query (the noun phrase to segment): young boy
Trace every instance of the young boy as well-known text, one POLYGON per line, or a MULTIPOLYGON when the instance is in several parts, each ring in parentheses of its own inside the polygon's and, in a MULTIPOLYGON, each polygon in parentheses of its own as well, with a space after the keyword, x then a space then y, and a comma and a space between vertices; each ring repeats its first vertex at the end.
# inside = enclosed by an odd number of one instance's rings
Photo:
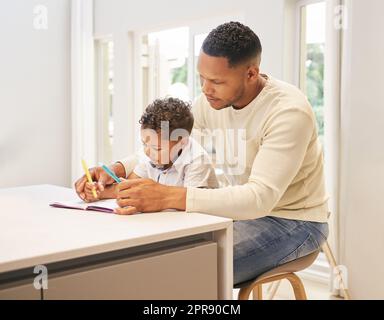
MULTIPOLYGON (((139 157, 138 163, 131 174, 126 179, 148 178, 165 185, 176 186, 187 186, 207 188, 215 188, 219 186, 208 153, 190 136, 193 126, 194 119, 190 109, 190 104, 176 98, 166 98, 156 100, 147 107, 139 122, 141 125, 141 137, 143 144, 143 152, 139 157)), ((116 198, 117 192, 117 184, 113 184, 101 192, 97 190, 98 199, 105 199, 116 198)), ((85 189, 86 201, 95 201, 92 192, 93 184, 87 183, 85 189)))

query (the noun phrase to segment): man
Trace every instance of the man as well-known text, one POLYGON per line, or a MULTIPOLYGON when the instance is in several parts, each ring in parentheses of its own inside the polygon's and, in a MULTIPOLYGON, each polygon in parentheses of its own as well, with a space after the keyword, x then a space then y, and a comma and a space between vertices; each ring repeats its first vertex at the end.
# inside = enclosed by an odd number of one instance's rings
MULTIPOLYGON (((148 179, 125 181, 119 185, 118 200, 120 214, 132 214, 136 212, 152 212, 170 208, 190 212, 200 212, 234 219, 234 284, 249 280, 262 273, 281 264, 308 254, 318 249, 328 235, 327 212, 327 198, 325 193, 322 148, 318 139, 314 114, 306 97, 296 88, 259 72, 262 48, 258 37, 251 29, 237 22, 230 22, 219 26, 210 32, 203 44, 199 57, 198 66, 203 94, 197 100, 193 108, 195 123, 193 129, 243 131, 240 141, 244 141, 246 148, 242 170, 233 171, 233 164, 225 158, 223 166, 224 174, 228 179, 228 186, 217 189, 202 189, 164 186, 148 179)), ((119 176, 127 176, 132 170, 133 162, 127 158, 111 167, 119 176)), ((112 182, 98 167, 92 170, 93 178, 98 181, 101 187, 112 182)), ((236 139, 224 138, 225 155, 236 149, 236 139)), ((78 195, 83 195, 84 176, 75 184, 78 195)))

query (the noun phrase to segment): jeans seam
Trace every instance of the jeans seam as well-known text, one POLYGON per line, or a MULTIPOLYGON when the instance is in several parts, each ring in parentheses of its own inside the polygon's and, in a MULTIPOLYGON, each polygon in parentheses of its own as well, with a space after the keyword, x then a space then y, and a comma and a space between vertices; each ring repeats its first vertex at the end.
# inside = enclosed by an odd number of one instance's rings
MULTIPOLYGON (((280 265, 282 261, 288 257, 289 256, 296 252, 298 252, 312 235, 309 232, 308 234, 304 241, 296 248, 284 257, 277 262, 277 265, 280 265)), ((318 242, 314 238, 312 239, 316 242, 317 246, 319 246, 318 242)), ((296 255, 297 257, 297 254, 296 255)))
MULTIPOLYGON (((282 238, 287 235, 289 235, 297 229, 297 228, 305 226, 312 222, 309 221, 301 221, 302 223, 296 225, 293 229, 289 230, 285 228, 282 226, 287 233, 276 238, 260 247, 256 248, 255 249, 251 251, 246 255, 238 259, 240 260, 248 258, 253 255, 259 250, 262 250, 271 245, 274 243, 278 242, 282 238)), ((315 227, 315 228, 323 237, 326 242, 327 238, 319 229, 315 227)), ((308 241, 309 236, 311 236, 311 233, 308 233, 308 238, 307 236, 305 240, 296 250, 302 246, 307 239, 308 241)), ((318 241, 314 238, 313 238, 316 242, 318 247, 320 248, 320 245, 318 241)), ((290 254, 294 252, 293 250, 290 254)), ((281 259, 282 260, 285 258, 281 259)))
MULTIPOLYGON (((287 233, 283 235, 282 235, 276 239, 275 239, 271 241, 259 248, 259 249, 263 249, 268 246, 275 242, 276 242, 288 234, 289 235, 298 228, 302 226, 304 224, 299 224, 301 225, 296 225, 293 229, 289 230, 285 229, 288 233, 287 233)), ((306 223, 305 221, 304 225, 306 223)))
POLYGON ((318 232, 322 235, 325 241, 327 240, 328 236, 327 234, 327 236, 320 230, 316 228, 318 232))
MULTIPOLYGON (((249 252, 249 254, 240 258, 239 259, 239 260, 248 258, 249 257, 255 254, 257 250, 262 250, 274 243, 279 241, 282 237, 286 236, 288 234, 285 234, 269 242, 262 246, 257 248, 252 251, 249 252)), ((294 227, 294 228, 289 231, 287 230, 289 233, 289 234, 293 231, 297 229, 297 228, 302 226, 304 224, 301 224, 294 227)))
MULTIPOLYGON (((317 233, 318 231, 324 239, 324 241, 326 241, 328 237, 329 236, 327 236, 318 228, 311 223, 311 228, 312 226, 315 230, 316 228, 317 233)), ((326 224, 328 227, 328 223, 326 222, 320 224, 326 224)), ((308 224, 308 221, 306 221, 305 224, 308 224)), ((317 240, 316 240, 318 244, 319 244, 317 240)))

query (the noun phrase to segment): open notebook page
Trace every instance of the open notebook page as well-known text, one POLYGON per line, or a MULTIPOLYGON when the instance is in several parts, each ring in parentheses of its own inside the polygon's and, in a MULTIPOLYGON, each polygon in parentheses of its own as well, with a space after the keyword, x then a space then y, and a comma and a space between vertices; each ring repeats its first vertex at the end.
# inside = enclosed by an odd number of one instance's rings
POLYGON ((99 211, 104 212, 113 213, 113 210, 118 207, 117 202, 116 204, 116 199, 109 199, 105 200, 101 200, 96 202, 88 203, 85 202, 81 200, 71 201, 64 201, 51 203, 50 206, 58 208, 64 208, 73 209, 84 210, 99 211))

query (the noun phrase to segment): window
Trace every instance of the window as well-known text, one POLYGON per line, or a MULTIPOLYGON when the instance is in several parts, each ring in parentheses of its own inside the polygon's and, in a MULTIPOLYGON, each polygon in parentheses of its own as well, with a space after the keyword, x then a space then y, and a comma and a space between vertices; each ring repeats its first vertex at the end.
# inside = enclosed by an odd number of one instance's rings
POLYGON ((299 6, 300 24, 300 65, 299 67, 300 71, 299 84, 300 88, 307 96, 312 106, 316 116, 319 137, 323 143, 324 131, 324 59, 325 37, 326 5, 325 1, 310 3, 306 4, 301 2, 299 6))
MULTIPOLYGON (((141 103, 144 109, 154 99, 163 97, 169 95, 191 102, 201 94, 200 78, 197 72, 197 65, 199 53, 204 40, 214 25, 208 24, 204 27, 204 23, 197 27, 193 25, 163 30, 156 32, 145 33, 139 35, 140 49, 140 65, 141 85, 139 90, 141 93, 141 103)), ((235 20, 227 18, 222 20, 235 20)))
POLYGON ((113 110, 113 105, 114 85, 113 81, 114 75, 113 71, 114 51, 114 45, 112 40, 108 39, 99 39, 95 41, 95 57, 96 85, 96 89, 97 121, 96 129, 97 139, 97 162, 110 163, 112 162, 112 150, 114 133, 113 110))
POLYGON ((203 43, 205 39, 208 35, 208 33, 201 33, 203 34, 198 34, 194 36, 193 42, 194 46, 193 50, 194 52, 194 75, 193 80, 194 78, 193 89, 194 98, 198 97, 201 93, 201 90, 200 77, 197 71, 197 67, 198 57, 203 43))
MULTIPOLYGON (((324 146, 324 53, 325 45, 326 23, 326 1, 303 0, 298 2, 297 18, 298 22, 298 36, 299 40, 298 49, 298 56, 299 64, 298 73, 299 75, 298 84, 300 88, 306 95, 313 108, 316 118, 319 138, 324 146)), ((330 274, 330 268, 324 253, 320 253, 314 264, 303 272, 308 278, 313 278, 321 281, 328 282, 330 274)))
POLYGON ((186 101, 191 100, 188 85, 188 71, 189 41, 189 27, 180 27, 146 34, 142 36, 141 42, 142 68, 143 107, 144 108, 152 101, 157 98, 168 96, 177 97, 186 101))

